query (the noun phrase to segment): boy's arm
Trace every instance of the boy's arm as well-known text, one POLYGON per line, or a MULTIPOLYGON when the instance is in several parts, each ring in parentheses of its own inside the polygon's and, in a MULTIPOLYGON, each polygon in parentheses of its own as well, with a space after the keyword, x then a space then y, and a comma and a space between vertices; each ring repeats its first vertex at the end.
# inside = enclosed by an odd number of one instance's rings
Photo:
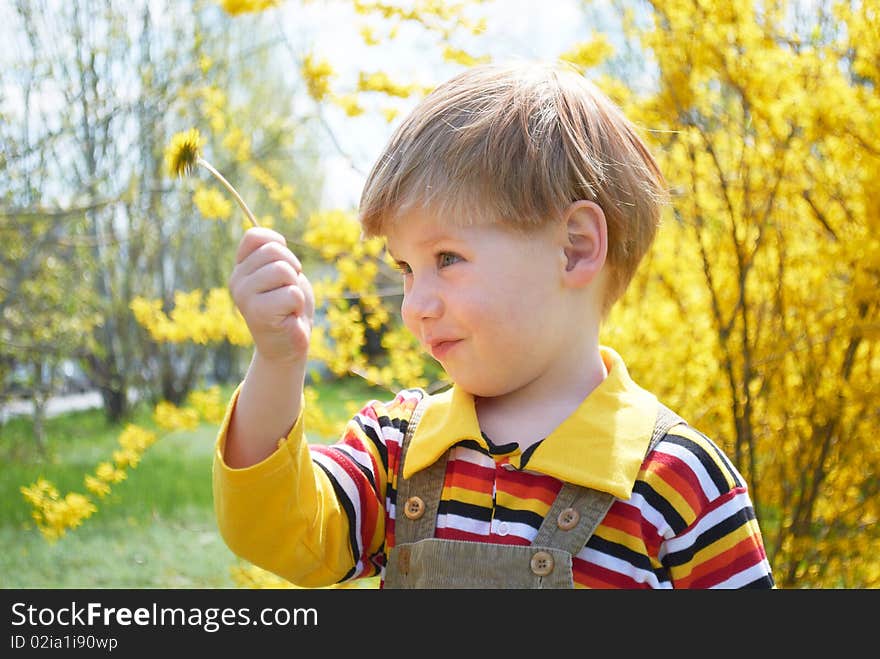
POLYGON ((231 551, 262 567, 302 585, 326 585, 339 580, 351 570, 353 560, 349 541, 348 520, 324 471, 314 468, 309 448, 303 437, 301 418, 304 379, 314 307, 313 292, 296 256, 287 248, 284 236, 265 228, 248 229, 241 241, 229 285, 231 294, 254 340, 254 355, 246 377, 231 399, 218 439, 213 471, 213 488, 215 512, 221 534, 231 551))
POLYGON ((283 236, 269 229, 256 228, 246 231, 239 245, 235 266, 229 280, 229 289, 235 303, 246 323, 254 341, 254 355, 231 419, 224 456, 227 465, 236 468, 250 467, 268 457, 276 448, 279 440, 287 435, 300 414, 311 329, 314 313, 314 295, 297 257, 288 249, 283 236))
POLYGON ((279 440, 288 436, 301 412, 305 373, 305 359, 299 364, 292 365, 273 363, 255 352, 246 376, 240 388, 239 395, 230 420, 224 454, 224 462, 231 468, 244 468, 262 461, 277 449, 279 440))
POLYGON ((232 552, 253 564, 304 587, 326 586, 337 582, 350 572, 354 563, 350 542, 349 523, 345 509, 340 503, 326 474, 315 466, 311 448, 304 439, 302 414, 289 433, 264 460, 247 468, 229 468, 224 458, 232 417, 238 404, 242 386, 233 395, 219 431, 213 465, 212 488, 216 521, 222 538, 232 552))
POLYGON ((672 429, 657 449, 659 459, 646 473, 646 481, 654 493, 667 492, 663 507, 668 513, 663 516, 670 535, 664 541, 663 561, 675 588, 774 588, 775 584, 758 523, 745 480, 722 450, 707 436, 690 426, 680 425, 672 429))
POLYGON ((417 392, 404 392, 389 403, 371 401, 348 422, 339 441, 332 445, 318 444, 310 445, 305 441, 302 413, 287 436, 265 460, 248 468, 231 470, 222 459, 231 418, 241 391, 240 387, 233 395, 219 432, 213 470, 213 497, 218 528, 226 544, 235 554, 300 586, 307 587, 327 586, 348 578, 369 577, 378 573, 385 542, 385 506, 388 482, 388 432, 397 437, 399 428, 409 419, 420 397, 417 392))

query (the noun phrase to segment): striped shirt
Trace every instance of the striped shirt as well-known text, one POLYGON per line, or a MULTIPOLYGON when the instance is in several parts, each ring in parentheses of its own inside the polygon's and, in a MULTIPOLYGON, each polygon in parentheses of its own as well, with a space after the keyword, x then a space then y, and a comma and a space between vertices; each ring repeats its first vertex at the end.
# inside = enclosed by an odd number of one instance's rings
MULTIPOLYGON (((521 453, 515 443, 495 443, 479 431, 467 396, 456 391, 429 405, 407 455, 406 476, 449 452, 435 531, 435 538, 529 546, 573 466, 600 464, 595 480, 588 475, 577 483, 610 491, 617 497, 603 521, 571 564, 576 588, 773 588, 774 583, 746 483, 724 453, 706 436, 686 424, 677 425, 645 456, 656 408, 628 417, 617 409, 614 427, 637 428, 630 440, 608 435, 615 448, 610 459, 583 453, 559 440, 576 435, 551 435, 521 453)), ((214 484, 220 528, 230 548, 243 557, 300 585, 321 585, 384 574, 385 555, 395 543, 396 489, 401 444, 410 416, 424 392, 408 388, 387 402, 371 401, 352 418, 339 441, 331 445, 307 444, 297 426, 268 461, 245 470, 231 470, 222 463, 223 427, 218 444, 214 484)), ((628 377, 620 357, 606 349, 603 355, 609 366, 609 388, 618 387, 611 399, 619 406, 620 390, 636 392, 634 408, 651 401, 628 377)), ((601 392, 586 399, 594 404, 603 399, 601 392)), ((568 431, 585 429, 569 424, 568 431)))

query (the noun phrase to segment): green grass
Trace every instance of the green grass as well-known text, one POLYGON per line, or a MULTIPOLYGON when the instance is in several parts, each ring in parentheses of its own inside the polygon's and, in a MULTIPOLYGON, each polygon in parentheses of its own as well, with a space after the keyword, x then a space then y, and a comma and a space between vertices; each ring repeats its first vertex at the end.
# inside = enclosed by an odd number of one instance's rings
MULTIPOLYGON (((62 494, 71 491, 86 493, 82 480, 100 462, 109 460, 125 424, 108 424, 99 410, 73 412, 47 420, 47 454, 41 457, 33 450, 32 427, 28 419, 12 419, 0 428, 0 547, 0 588, 235 588, 229 568, 241 562, 226 547, 216 530, 211 489, 211 464, 217 428, 207 423, 192 431, 179 431, 165 435, 144 453, 142 462, 98 504, 98 511, 81 525, 53 543, 45 540, 31 520, 31 508, 19 490, 42 476, 53 483, 62 494)), ((389 393, 371 388, 358 378, 318 383, 322 409, 333 419, 345 419, 347 401, 365 402, 373 397, 388 399, 389 393)), ((131 422, 155 431, 147 406, 135 409, 131 422)))

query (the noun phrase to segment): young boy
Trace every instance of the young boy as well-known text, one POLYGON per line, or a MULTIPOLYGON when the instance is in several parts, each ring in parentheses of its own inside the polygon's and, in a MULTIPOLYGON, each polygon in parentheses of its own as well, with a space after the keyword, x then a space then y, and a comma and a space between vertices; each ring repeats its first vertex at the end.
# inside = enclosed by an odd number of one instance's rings
POLYGON ((621 356, 598 342, 600 323, 625 289, 654 236, 666 188, 662 174, 632 125, 603 94, 572 70, 534 63, 478 66, 452 78, 423 100, 395 133, 365 183, 359 215, 366 235, 383 235, 403 277, 402 320, 455 383, 440 395, 406 388, 388 402, 370 401, 349 423, 341 439, 332 446, 306 444, 301 403, 315 299, 299 261, 276 232, 253 228, 242 237, 230 290, 253 335, 255 350, 246 378, 234 394, 218 438, 213 483, 219 529, 232 552, 305 588, 378 575, 384 588, 773 588, 774 583, 746 484, 720 448, 630 379, 621 356))

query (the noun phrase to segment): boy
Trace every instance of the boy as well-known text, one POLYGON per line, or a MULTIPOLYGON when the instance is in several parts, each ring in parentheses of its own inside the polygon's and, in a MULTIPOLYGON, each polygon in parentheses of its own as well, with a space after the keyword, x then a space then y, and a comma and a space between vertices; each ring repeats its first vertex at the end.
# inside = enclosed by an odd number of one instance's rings
POLYGON ((366 235, 382 235, 403 276, 402 320, 451 377, 453 388, 430 397, 419 389, 405 389, 388 402, 371 401, 350 421, 342 438, 333 446, 307 445, 302 424, 302 395, 315 298, 300 263, 279 234, 251 228, 242 239, 229 286, 254 338, 255 352, 248 373, 231 400, 218 440, 213 482, 219 530, 234 553, 303 587, 323 586, 378 574, 384 588, 706 588, 775 587, 745 482, 719 448, 632 381, 620 356, 598 342, 600 323, 625 289, 654 236, 665 191, 663 176, 631 124, 607 98, 575 72, 542 64, 480 65, 454 77, 427 96, 397 130, 368 177, 361 199, 360 218, 366 235))

